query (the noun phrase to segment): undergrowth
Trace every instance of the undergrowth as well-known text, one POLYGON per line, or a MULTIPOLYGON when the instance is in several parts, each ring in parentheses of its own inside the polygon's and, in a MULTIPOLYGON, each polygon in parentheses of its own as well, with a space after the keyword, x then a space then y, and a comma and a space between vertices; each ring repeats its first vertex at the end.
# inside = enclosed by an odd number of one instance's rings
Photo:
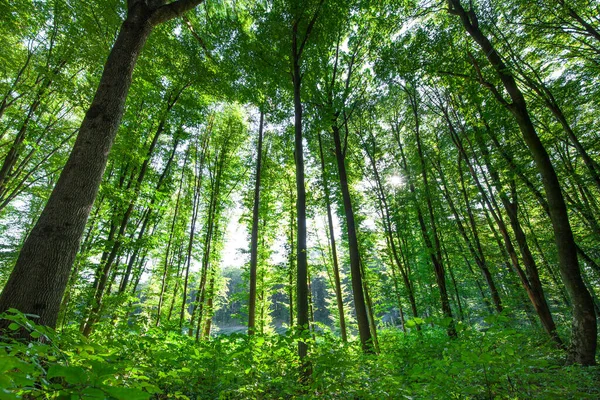
POLYGON ((218 336, 208 341, 195 342, 193 338, 172 331, 131 326, 105 331, 88 340, 69 328, 58 334, 50 329, 36 325, 21 314, 10 312, 3 316, 12 321, 9 330, 27 329, 36 340, 25 343, 7 336, 0 337, 0 400, 25 398, 46 399, 68 398, 141 400, 148 399, 495 399, 600 399, 599 367, 564 366, 564 354, 550 345, 540 333, 510 329, 501 321, 491 321, 486 331, 478 331, 458 323, 459 339, 450 340, 442 327, 423 326, 423 330, 406 333, 390 328, 379 331, 379 355, 363 355, 357 342, 345 344, 337 337, 323 332, 302 338, 310 343, 311 378, 307 383, 300 379, 300 364, 296 354, 298 335, 292 334, 248 337, 240 334, 218 336))

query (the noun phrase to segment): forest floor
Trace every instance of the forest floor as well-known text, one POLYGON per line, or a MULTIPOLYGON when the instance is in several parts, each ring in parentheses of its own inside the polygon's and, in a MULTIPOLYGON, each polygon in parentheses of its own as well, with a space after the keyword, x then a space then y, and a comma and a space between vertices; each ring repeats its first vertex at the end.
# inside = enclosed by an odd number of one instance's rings
POLYGON ((459 339, 449 339, 441 327, 423 326, 422 330, 405 333, 397 329, 382 329, 379 334, 379 355, 364 355, 356 341, 345 344, 334 334, 323 332, 304 338, 310 345, 309 360, 313 376, 302 383, 296 349, 298 337, 291 334, 258 335, 252 338, 240 333, 233 333, 198 342, 175 331, 127 325, 101 327, 90 340, 81 337, 73 327, 56 334, 42 327, 32 325, 19 316, 10 316, 14 320, 11 329, 29 325, 35 335, 45 340, 26 343, 0 336, 0 400, 26 398, 68 398, 141 400, 148 399, 473 399, 600 399, 600 368, 596 367, 564 366, 564 352, 553 347, 540 332, 513 329, 500 322, 492 322, 484 333, 458 324, 459 339))

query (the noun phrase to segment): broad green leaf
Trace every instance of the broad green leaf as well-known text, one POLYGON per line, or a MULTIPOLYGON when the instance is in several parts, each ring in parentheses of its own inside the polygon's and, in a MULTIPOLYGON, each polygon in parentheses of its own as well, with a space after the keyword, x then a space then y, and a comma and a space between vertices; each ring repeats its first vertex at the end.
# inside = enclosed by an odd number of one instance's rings
POLYGON ((47 378, 50 379, 57 377, 64 378, 67 383, 74 384, 79 384, 87 382, 87 372, 83 368, 75 366, 52 365, 48 370, 47 378))

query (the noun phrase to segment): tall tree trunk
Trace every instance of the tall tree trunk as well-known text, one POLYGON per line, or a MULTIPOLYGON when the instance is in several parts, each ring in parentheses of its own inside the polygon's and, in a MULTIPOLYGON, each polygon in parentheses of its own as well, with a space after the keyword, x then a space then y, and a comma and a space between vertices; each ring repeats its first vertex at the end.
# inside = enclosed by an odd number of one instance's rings
MULTIPOLYGON (((501 216, 499 207, 492 191, 486 192, 473 165, 470 160, 461 140, 458 135, 448 115, 445 114, 452 140, 462 156, 462 160, 466 165, 475 183, 481 194, 484 201, 497 224, 504 240, 507 251, 510 255, 513 266, 544 328, 549 335, 557 344, 561 345, 562 343, 556 332, 556 328, 547 302, 541 284, 538 287, 539 278, 532 281, 528 276, 537 276, 537 268, 532 258, 526 243, 518 242, 527 274, 521 267, 507 227, 501 216)), ((498 185, 497 190, 500 194, 504 208, 509 215, 511 204, 499 184, 499 177, 496 171, 490 166, 487 171, 491 174, 494 181, 498 180, 498 185)), ((520 225, 509 216, 513 228, 520 229, 520 225)), ((516 239, 523 240, 522 235, 516 239)))
POLYGON ((365 268, 361 259, 360 261, 361 273, 363 278, 362 280, 368 319, 369 323, 369 327, 372 339, 373 351, 378 354, 379 352, 379 345, 377 333, 377 327, 374 314, 372 300, 370 294, 365 268))
MULTIPOLYGON (((83 121, 72 152, 40 217, 22 248, 13 271, 0 297, 0 313, 12 307, 29 314, 39 315, 38 323, 55 327, 61 301, 86 223, 98 190, 106 164, 108 155, 120 122, 135 63, 140 52, 152 29, 149 19, 150 11, 141 3, 136 3, 136 7, 130 9, 108 58, 97 90, 91 105, 83 121)), ((0 328, 7 324, 1 322, 0 328)))
POLYGON ((264 112, 262 109, 260 113, 256 162, 255 183, 254 194, 253 211, 250 253, 251 251, 250 266, 249 288, 248 317, 248 334, 252 336, 255 332, 256 298, 257 274, 258 252, 258 233, 260 202, 260 187, 262 159, 264 112))
MULTIPOLYGON (((202 335, 202 338, 205 340, 209 339, 211 330, 213 314, 213 303, 214 295, 215 279, 215 275, 216 271, 211 271, 211 277, 209 283, 206 310, 206 318, 202 335)), ((197 334, 196 340, 198 340, 198 336, 197 334)), ((202 315, 198 318, 201 319, 202 315)), ((199 323, 200 326, 200 320, 199 323)))
POLYGON ((472 209, 461 166, 461 158, 459 155, 458 166, 459 178, 461 185, 461 191, 462 191, 469 222, 470 223, 473 240, 479 256, 480 268, 490 290, 495 308, 498 313, 502 312, 502 306, 498 291, 490 271, 485 260, 485 257, 479 237, 477 226, 472 209))
POLYGON ((295 220, 294 210, 295 208, 293 192, 292 183, 289 183, 290 208, 289 241, 289 257, 288 280, 289 314, 289 326, 290 328, 294 326, 294 276, 295 254, 295 242, 294 238, 295 226, 294 222, 295 220))
MULTIPOLYGON (((543 195, 533 183, 523 172, 515 162, 511 155, 503 148, 496 137, 492 133, 490 128, 484 118, 483 122, 486 127, 486 131, 494 147, 494 149, 498 151, 507 164, 511 172, 515 174, 526 186, 534 196, 547 215, 551 218, 549 205, 543 195)), ((584 250, 579 244, 575 243, 577 253, 583 260, 586 263, 595 270, 600 273, 600 267, 584 250)))
POLYGON ((343 342, 347 342, 347 335, 342 292, 337 252, 331 205, 330 193, 328 181, 326 176, 325 163, 323 151, 321 132, 318 130, 318 135, 319 151, 321 167, 321 173, 327 210, 328 228, 333 264, 334 286, 336 296, 336 300, 338 312, 341 335, 343 342))
POLYGON ((179 181, 179 186, 170 230, 165 256, 165 260, 161 282, 161 286, 157 308, 156 321, 156 326, 160 325, 161 314, 164 297, 166 289, 170 258, 170 252, 175 233, 176 224, 179 211, 181 196, 183 189, 183 185, 185 174, 185 167, 189 153, 189 149, 186 151, 179 181))
MULTIPOLYGON (((426 247, 433 265, 440 297, 441 305, 443 314, 446 318, 450 318, 450 322, 446 331, 450 337, 456 337, 457 335, 448 296, 445 273, 442 259, 440 242, 437 230, 429 184, 428 179, 427 168, 420 135, 420 121, 416 89, 411 89, 405 86, 405 91, 408 96, 415 124, 414 130, 418 156, 420 161, 421 173, 425 195, 425 201, 427 208, 429 219, 430 234, 419 206, 417 203, 418 215, 418 220, 426 247)), ((405 171, 409 177, 407 162, 402 147, 400 148, 405 171)), ((416 203, 414 182, 413 184, 411 180, 410 189, 416 203)))
POLYGON ((586 365, 596 365, 595 357, 597 344, 597 321, 592 298, 583 281, 577 258, 577 250, 560 184, 551 160, 532 123, 525 99, 511 72, 489 40, 480 29, 477 17, 473 9, 466 11, 462 6, 460 0, 448 0, 449 12, 459 17, 464 28, 479 46, 494 69, 510 97, 511 103, 507 102, 494 87, 492 94, 513 114, 540 174, 548 202, 558 255, 561 275, 572 301, 572 340, 568 357, 570 362, 586 365))
POLYGON ((332 131, 334 142, 336 159, 345 215, 350 259, 350 265, 351 279, 356 316, 361 344, 363 351, 368 352, 373 352, 373 340, 369 325, 369 321, 363 288, 363 277, 361 272, 360 259, 357 231, 350 193, 345 162, 345 151, 343 150, 339 126, 334 122, 332 125, 332 131))
MULTIPOLYGON (((35 226, 22 247, 15 266, 0 297, 0 313, 12 307, 28 314, 39 315, 38 323, 55 327, 61 301, 82 236, 106 166, 107 159, 120 123, 132 78, 132 73, 138 57, 154 26, 179 16, 198 5, 202 0, 180 0, 167 4, 160 3, 156 8, 150 9, 144 1, 129 0, 127 14, 106 63, 92 103, 83 120, 71 154, 35 226)), ((0 322, 0 329, 4 329, 8 322, 0 322)))
MULTIPOLYGON (((437 167, 434 163, 440 177, 442 193, 446 200, 455 219, 459 232, 463 238, 469 250, 487 283, 497 313, 502 312, 502 304, 492 275, 488 268, 479 238, 473 214, 471 210, 471 206, 462 175, 462 171, 460 168, 460 157, 459 160, 459 174, 463 196, 466 204, 473 240, 469 236, 463 223, 450 193, 447 181, 438 154, 437 167)), ((487 306, 487 299, 481 291, 482 297, 487 306)))
MULTIPOLYGON (((309 320, 308 297, 308 285, 307 276, 308 272, 307 257, 306 199, 305 178, 304 164, 302 122, 303 109, 301 99, 301 86, 302 76, 300 68, 300 60, 302 53, 302 46, 303 42, 299 43, 298 21, 294 22, 292 37, 292 68, 294 108, 294 126, 295 130, 294 151, 296 171, 296 190, 297 194, 296 203, 297 232, 296 247, 296 306, 297 328, 303 331, 308 329, 309 320)), ((302 361, 306 356, 308 349, 307 343, 301 340, 298 343, 298 355, 302 361)), ((308 368, 303 368, 302 374, 306 377, 310 374, 308 368)))
MULTIPOLYGON (((393 262, 399 270, 402 277, 405 288, 406 288, 411 306, 413 317, 418 317, 416 302, 414 294, 413 286, 411 282, 407 271, 400 259, 394 238, 390 213, 390 209, 384 189, 381 177, 378 170, 375 158, 375 136, 370 136, 373 143, 373 151, 369 152, 369 146, 363 142, 364 149, 366 152, 372 166, 377 190, 377 195, 379 206, 384 224, 384 229, 386 237, 386 242, 391 253, 393 262)), ((395 270, 392 265, 392 270, 395 285, 397 285, 395 275, 395 270)), ((397 295, 400 300, 398 289, 396 288, 397 295)), ((399 299, 399 306, 401 310, 401 303, 399 299)))
MULTIPOLYGON (((185 314, 186 302, 188 294, 189 275, 192 258, 192 252, 196 229, 196 224, 199 212, 201 191, 205 158, 208 145, 210 138, 210 134, 206 134, 202 140, 200 160, 198 160, 198 143, 196 142, 194 157, 194 179, 193 196, 192 213, 190 219, 190 233, 188 237, 184 285, 183 290, 183 297, 180 312, 179 326, 182 328, 185 314)), ((193 322, 196 306, 194 303, 192 314, 192 323, 188 331, 188 335, 192 337, 193 327, 193 322)), ((211 130, 212 123, 209 122, 209 133, 211 130)))
POLYGON ((129 259, 127 267, 123 275, 119 288, 119 293, 122 293, 126 291, 130 278, 133 266, 135 265, 138 256, 141 249, 141 242, 145 235, 148 225, 152 219, 153 214, 155 210, 155 205, 158 197, 156 194, 160 193, 165 180, 169 175, 172 163, 173 163, 179 142, 179 138, 175 138, 173 143, 173 147, 166 164, 162 172, 157 181, 153 196, 142 220, 142 224, 137 236, 137 240, 132 238, 132 241, 137 244, 134 249, 132 254, 129 259))
POLYGON ((167 321, 170 322, 174 308, 182 278, 181 274, 183 273, 183 268, 181 268, 183 255, 184 251, 184 245, 183 240, 179 246, 177 253, 177 270, 175 276, 175 284, 174 286, 168 313, 167 314, 167 321))
MULTIPOLYGON (((526 237, 518 217, 518 207, 516 187, 513 179, 511 182, 512 202, 508 197, 501 184, 500 177, 497 171, 491 163, 489 152, 480 135, 478 135, 477 139, 479 146, 485 165, 507 214, 520 251, 527 275, 527 279, 528 285, 536 300, 534 307, 538 311, 542 324, 550 336, 559 346, 563 346, 562 341, 556 332, 556 328, 540 279, 537 265, 527 242, 526 237)), ((457 137, 456 140, 462 152, 466 154, 464 148, 457 137)))

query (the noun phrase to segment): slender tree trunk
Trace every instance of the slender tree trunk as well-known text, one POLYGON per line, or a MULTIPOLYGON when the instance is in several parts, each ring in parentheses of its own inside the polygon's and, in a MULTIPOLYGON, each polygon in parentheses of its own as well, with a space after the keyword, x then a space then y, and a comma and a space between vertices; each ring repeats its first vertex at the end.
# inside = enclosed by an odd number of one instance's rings
MULTIPOLYGON (((487 265, 479 239, 469 200, 464 183, 462 172, 459 167, 459 173, 464 200, 467 204, 473 242, 470 238, 463 223, 449 191, 448 185, 439 158, 437 167, 441 182, 442 192, 453 214, 458 229, 466 244, 468 249, 480 270, 489 288, 495 308, 499 314, 502 310, 502 304, 495 283, 487 265)), ((487 299, 482 290, 480 290, 484 302, 488 305, 487 299)), ((480 281, 476 281, 478 286, 480 281)))
MULTIPOLYGON (((189 273, 191 265, 193 247, 196 229, 196 224, 199 212, 202 182, 203 178, 203 172, 206 153, 210 137, 212 122, 209 122, 208 134, 205 135, 202 142, 200 160, 198 160, 198 144, 196 143, 194 158, 194 182, 192 212, 190 222, 190 233, 188 238, 184 286, 183 291, 183 298, 180 313, 180 320, 179 324, 181 329, 183 323, 185 314, 186 302, 188 293, 189 273)), ((196 309, 196 303, 194 302, 192 310, 191 323, 188 332, 189 337, 193 335, 194 323, 194 317, 196 309)), ((203 262, 202 268, 206 271, 206 266, 203 262)), ((212 206, 212 197, 210 203, 212 206)), ((210 216, 211 211, 208 211, 210 216)), ((197 292, 196 296, 200 295, 197 292)))
MULTIPOLYGON (((425 222, 423 215, 418 204, 416 204, 419 224, 427 250, 433 265, 437 284, 440 295, 441 305, 444 316, 451 319, 447 329, 448 334, 451 338, 457 336, 454 323, 447 290, 445 273, 442 261, 439 237, 437 231, 427 174, 427 170, 420 135, 420 125, 418 111, 417 94, 406 87, 405 91, 409 97, 412 111, 415 122, 415 126, 414 130, 421 170, 421 174, 425 191, 425 200, 427 207, 431 232, 430 234, 425 222)), ((402 159, 406 175, 409 176, 408 166, 402 147, 400 148, 402 159)), ((411 179, 409 187, 415 202, 417 202, 414 184, 411 179)))
MULTIPOLYGON (((518 166, 513 158, 502 147, 497 138, 492 134, 490 129, 485 120, 483 120, 489 138, 494 147, 506 162, 511 172, 515 174, 526 186, 534 196, 549 218, 550 216, 550 211, 548 203, 541 193, 533 183, 523 172, 518 166)), ((600 273, 600 266, 576 243, 576 249, 577 253, 583 260, 587 264, 599 273, 600 273)))
POLYGON ((347 335, 342 291, 337 253, 331 206, 330 193, 328 181, 326 176, 324 155, 323 153, 321 132, 319 130, 318 134, 319 150, 323 185, 327 211, 328 224, 328 228, 333 264, 334 286, 336 296, 336 300, 338 312, 341 335, 343 342, 347 342, 347 335))
POLYGON ((260 115, 256 161, 255 184, 254 192, 253 213, 251 237, 251 245, 250 250, 251 254, 250 263, 249 291, 248 330, 248 335, 253 335, 255 331, 256 297, 257 275, 258 251, 258 227, 259 223, 261 175, 263 136, 264 112, 261 110, 260 115))
POLYGON ((186 152, 179 181, 179 186, 172 220, 165 256, 165 260, 161 282, 161 288, 157 307, 156 322, 156 326, 160 326, 161 313, 166 287, 169 268, 170 256, 170 252, 175 233, 176 224, 179 213, 179 209, 185 174, 185 167, 189 152, 189 148, 186 152))
MULTIPOLYGON (((297 228, 296 273, 296 302, 297 328, 303 331, 308 329, 309 320, 308 299, 308 286, 307 275, 308 271, 307 260, 307 252, 306 201, 305 176, 304 165, 302 119, 303 109, 301 99, 301 85, 302 75, 300 69, 301 45, 298 41, 298 22, 293 25, 292 46, 293 63, 292 68, 294 98, 295 130, 294 150, 296 169, 296 190, 297 194, 296 203, 297 228)), ((307 343, 301 340, 298 343, 298 355, 302 361, 306 357, 308 349, 307 343)), ((310 375, 308 367, 302 372, 305 377, 310 375)))
MULTIPOLYGON (((526 237, 518 217, 518 206, 516 189, 514 180, 511 181, 512 200, 511 202, 502 187, 499 175, 497 171, 491 164, 489 157, 489 151, 482 141, 478 140, 480 149, 488 172, 491 177, 507 214, 520 251, 527 275, 527 279, 529 290, 533 293, 536 300, 534 307, 538 311, 542 324, 548 333, 557 344, 562 347, 563 343, 556 331, 556 327, 549 307, 546 298, 540 279, 537 265, 527 242, 526 237)), ((464 154, 464 149, 460 143, 460 147, 464 154)))
POLYGON ((54 76, 56 76, 67 62, 63 61, 54 69, 50 73, 51 76, 42 80, 42 83, 29 107, 27 114, 10 148, 5 157, 0 170, 0 198, 4 198, 7 187, 9 181, 13 175, 13 170, 22 151, 24 143, 30 122, 34 119, 35 114, 42 102, 43 98, 52 84, 54 76))
POLYGON ((501 302, 494 280, 485 260, 485 257, 479 237, 477 226, 472 210, 470 201, 465 183, 461 166, 461 157, 459 157, 458 165, 459 173, 459 178, 461 185, 461 191, 462 191, 469 222, 470 223, 473 240, 479 256, 480 268, 490 290, 492 298, 495 308, 498 313, 502 312, 503 308, 501 302))
MULTIPOLYGON (((163 171, 159 177, 154 190, 155 194, 151 199, 150 203, 142 219, 142 224, 135 241, 132 237, 133 243, 137 243, 130 258, 119 287, 119 293, 122 293, 126 291, 130 278, 133 267, 135 264, 141 248, 141 242, 145 235, 148 225, 152 219, 153 214, 155 210, 155 206, 158 196, 155 195, 160 192, 165 181, 169 174, 176 152, 179 142, 178 138, 174 140, 173 148, 163 171)), ((178 194, 178 200, 179 198, 179 192, 178 194)))
POLYGON ((294 239, 295 225, 294 223, 295 219, 294 210, 295 208, 294 201, 292 184, 290 182, 289 196, 290 194, 290 214, 289 237, 289 252, 288 284, 289 310, 289 324, 290 328, 294 326, 294 276, 295 254, 295 243, 294 239))
MULTIPOLYGON (((132 214, 135 208, 151 159, 161 134, 163 133, 167 116, 165 115, 161 121, 153 137, 135 183, 134 192, 123 215, 116 238, 112 246, 112 248, 103 266, 95 293, 90 314, 82 332, 84 336, 88 336, 92 332, 93 326, 100 317, 99 313, 102 308, 102 304, 105 293, 106 284, 115 263, 118 259, 122 243, 132 214)), ((172 104, 167 108, 167 113, 171 110, 172 104)))
MULTIPOLYGON (((17 86, 21 80, 25 71, 26 71, 32 58, 33 54, 33 50, 28 50, 27 58, 22 66, 17 73, 16 77, 12 82, 9 89, 5 93, 0 104, 0 121, 4 113, 8 108, 14 104, 17 100, 23 96, 24 91, 19 95, 14 96, 13 94, 17 86)), ((0 140, 2 140, 2 136, 0 134, 0 140)))
MULTIPOLYGON (((211 329, 213 316, 213 304, 215 284, 215 271, 212 271, 208 289, 208 294, 206 310, 206 320, 204 326, 202 337, 204 340, 208 340, 210 336, 211 329)), ((202 316, 200 314, 199 320, 202 316)))
POLYGON ((170 322, 171 318, 174 308, 182 277, 183 270, 181 267, 183 255, 184 242, 181 242, 178 250, 177 261, 177 271, 175 275, 175 283, 167 317, 167 321, 170 322))
POLYGON ((350 193, 345 162, 345 153, 342 147, 340 130, 335 121, 332 125, 332 132, 334 141, 336 158, 345 214, 350 260, 350 265, 351 279, 356 316, 361 344, 363 351, 368 352, 372 352, 374 343, 369 326, 369 320, 365 300, 365 295, 363 289, 363 277, 361 272, 359 248, 357 235, 357 231, 350 193))
POLYGON ((194 321, 196 310, 198 311, 198 326, 196 332, 196 342, 200 337, 200 331, 203 318, 205 299, 207 295, 206 283, 209 273, 212 278, 216 272, 212 271, 211 258, 213 249, 212 245, 215 237, 218 233, 218 225, 220 213, 220 197, 222 176, 225 164, 228 154, 228 147, 229 141, 227 140, 222 146, 220 150, 215 157, 215 169, 214 176, 212 177, 209 207, 206 225, 206 232, 204 242, 204 250, 202 264, 202 273, 193 308, 191 317, 189 334, 191 337, 194 327, 194 321))
MULTIPOLYGON (((506 225, 500 214, 499 207, 492 191, 486 192, 473 165, 470 160, 461 140, 447 115, 446 118, 453 142, 462 156, 462 159, 465 163, 490 212, 494 218, 503 237, 507 251, 510 255, 513 266, 544 328, 549 335, 557 344, 562 345, 562 343, 556 332, 556 328, 547 302, 542 287, 537 285, 539 278, 532 283, 527 274, 533 276, 537 274, 537 268, 524 243, 520 243, 520 247, 523 251, 522 255, 524 264, 528 274, 525 273, 521 267, 506 225)), ((500 193, 506 212, 510 214, 510 202, 499 185, 497 191, 500 193)), ((489 166, 488 171, 494 180, 499 179, 495 170, 489 166)), ((513 221, 509 215, 512 225, 519 221, 513 221)), ((515 228, 520 230, 520 225, 515 228)), ((520 235, 519 240, 524 239, 520 235)))
POLYGON ((374 314, 372 301, 369 290, 368 282, 364 265, 361 259, 360 264, 361 270, 363 287, 365 298, 365 302, 367 309, 367 314, 369 323, 369 327, 372 339, 373 345, 373 351, 378 354, 379 352, 379 345, 377 333, 377 327, 374 314))

